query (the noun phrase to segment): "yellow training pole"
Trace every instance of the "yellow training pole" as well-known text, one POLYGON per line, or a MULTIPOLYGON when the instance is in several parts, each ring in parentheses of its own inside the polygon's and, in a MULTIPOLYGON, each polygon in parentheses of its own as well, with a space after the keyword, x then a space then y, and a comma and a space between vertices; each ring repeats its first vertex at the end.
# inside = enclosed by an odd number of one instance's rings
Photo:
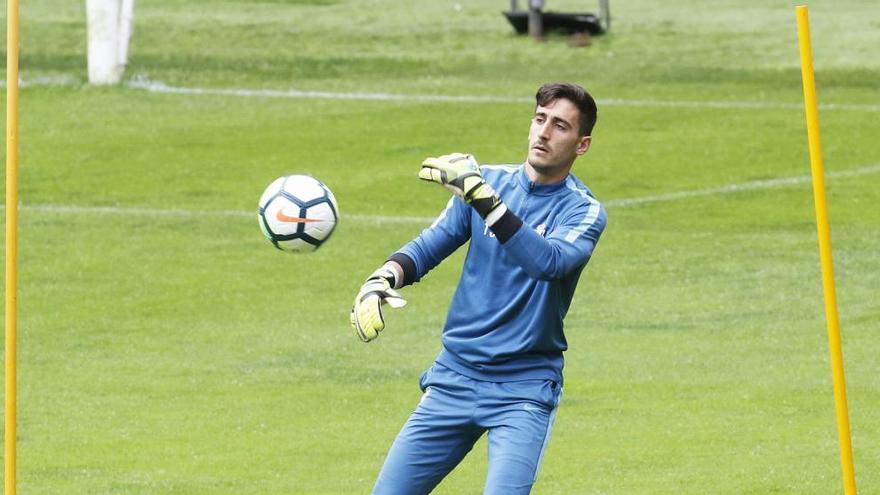
POLYGON ((16 373, 17 271, 17 235, 18 191, 17 186, 18 160, 19 32, 19 9, 18 0, 7 0, 7 81, 6 160, 6 222, 5 305, 5 440, 5 495, 16 495, 16 412, 17 408, 16 373))
POLYGON ((849 424, 842 350, 833 271, 831 243, 821 149, 817 103, 810 36, 808 10, 806 6, 797 6, 796 10, 808 137, 821 266, 830 357, 832 369, 840 452, 845 495, 856 495, 856 490, 850 428, 849 424))

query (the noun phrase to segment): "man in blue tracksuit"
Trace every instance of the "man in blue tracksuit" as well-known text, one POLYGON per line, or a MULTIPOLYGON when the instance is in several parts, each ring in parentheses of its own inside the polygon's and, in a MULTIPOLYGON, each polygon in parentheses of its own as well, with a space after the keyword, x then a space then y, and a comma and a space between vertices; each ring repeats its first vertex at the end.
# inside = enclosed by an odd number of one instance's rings
POLYGON ((484 494, 529 494, 549 435, 562 389, 563 352, 568 348, 562 326, 580 276, 606 224, 606 212, 587 187, 570 172, 575 159, 588 151, 596 118, 596 102, 582 87, 573 84, 555 83, 542 86, 537 92, 535 113, 530 127, 528 158, 523 165, 480 167, 472 156, 459 153, 424 160, 419 178, 445 186, 454 193, 446 208, 430 227, 395 253, 367 279, 357 296, 351 314, 351 324, 364 342, 376 338, 385 325, 380 306, 402 307, 405 302, 396 289, 416 282, 469 239, 470 244, 459 284, 451 303, 442 335, 442 350, 433 365, 420 378, 424 396, 393 443, 375 485, 373 494, 427 494, 463 459, 480 436, 488 432, 489 467, 484 494))

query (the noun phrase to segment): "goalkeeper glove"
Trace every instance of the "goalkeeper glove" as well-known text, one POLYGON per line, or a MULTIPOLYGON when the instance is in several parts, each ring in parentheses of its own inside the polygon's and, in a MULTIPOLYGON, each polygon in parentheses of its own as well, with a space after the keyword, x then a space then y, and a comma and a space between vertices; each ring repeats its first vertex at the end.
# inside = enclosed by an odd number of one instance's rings
POLYGON ((474 208, 490 225, 507 210, 496 191, 482 178, 478 163, 471 154, 454 153, 448 155, 427 158, 423 163, 419 175, 420 179, 441 184, 463 200, 467 204, 474 208))
POLYGON ((350 322, 358 337, 364 342, 368 342, 376 338, 385 327, 384 319, 381 307, 385 303, 394 308, 400 308, 406 305, 406 301, 392 288, 395 284, 396 276, 395 271, 386 264, 371 274, 361 288, 355 299, 350 315, 350 322))

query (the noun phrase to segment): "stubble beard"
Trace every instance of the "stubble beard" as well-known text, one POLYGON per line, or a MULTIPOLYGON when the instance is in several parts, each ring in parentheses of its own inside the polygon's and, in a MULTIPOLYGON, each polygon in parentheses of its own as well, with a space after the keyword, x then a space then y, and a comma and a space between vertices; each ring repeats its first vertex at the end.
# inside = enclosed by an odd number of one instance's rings
POLYGON ((535 172, 542 176, 551 177, 570 167, 574 160, 572 159, 568 161, 559 159, 555 160, 551 157, 541 158, 533 157, 530 152, 528 159, 529 164, 535 172))

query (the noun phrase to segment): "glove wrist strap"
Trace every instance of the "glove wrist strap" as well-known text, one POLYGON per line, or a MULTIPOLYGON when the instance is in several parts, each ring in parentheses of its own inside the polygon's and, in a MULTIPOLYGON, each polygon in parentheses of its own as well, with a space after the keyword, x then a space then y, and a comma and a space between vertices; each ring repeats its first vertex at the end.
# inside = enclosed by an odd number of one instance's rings
POLYGON ((386 263, 393 262, 399 265, 402 271, 399 275, 395 289, 410 285, 416 282, 418 278, 417 269, 415 263, 411 257, 401 252, 396 252, 390 256, 386 263))
POLYGON ((480 185, 470 190, 465 196, 464 200, 477 211, 484 220, 495 210, 502 205, 501 199, 491 186, 483 181, 480 185))
POLYGON ((518 217, 510 210, 505 207, 505 212, 501 214, 498 219, 490 228, 500 243, 504 244, 520 230, 523 224, 522 220, 518 217))
POLYGON ((372 279, 381 278, 386 280, 391 288, 399 288, 403 285, 404 275, 399 264, 388 261, 385 264, 373 272, 368 278, 368 280, 372 279))
POLYGON ((506 206, 501 202, 497 207, 490 211, 485 217, 485 222, 488 227, 494 226, 508 210, 506 206))

